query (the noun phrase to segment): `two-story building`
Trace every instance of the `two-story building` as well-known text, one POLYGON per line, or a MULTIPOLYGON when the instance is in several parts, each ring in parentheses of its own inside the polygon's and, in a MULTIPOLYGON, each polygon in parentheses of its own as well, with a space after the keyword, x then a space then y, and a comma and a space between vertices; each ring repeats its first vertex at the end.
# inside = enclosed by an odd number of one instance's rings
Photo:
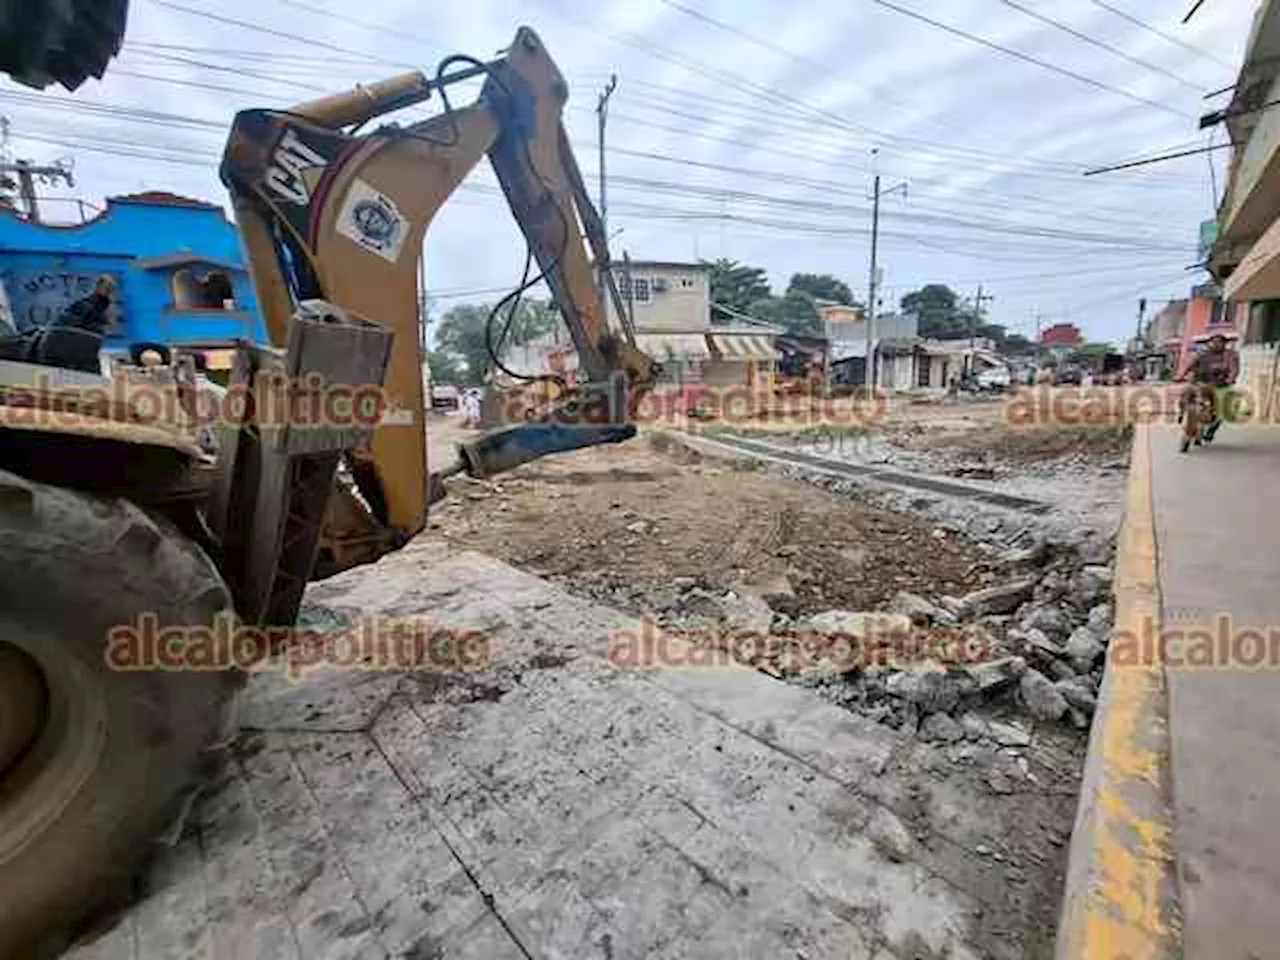
POLYGON ((1280 0, 1265 0, 1256 10, 1243 61, 1229 103, 1216 115, 1225 125, 1233 146, 1225 192, 1220 203, 1209 263, 1210 271, 1221 284, 1223 299, 1248 303, 1240 322, 1242 380, 1261 402, 1264 416, 1280 410, 1280 395, 1271 396, 1279 382, 1280 340, 1280 113, 1273 106, 1280 98, 1280 0))
POLYGON ((116 300, 110 312, 112 324, 103 346, 104 356, 125 355, 133 344, 153 343, 203 352, 212 370, 229 369, 233 344, 239 339, 265 343, 267 336, 258 312, 253 284, 243 256, 239 234, 217 205, 159 192, 108 198, 104 212, 90 221, 72 226, 35 223, 10 210, 0 210, 0 281, 7 296, 11 325, 18 332, 49 324, 69 304, 91 293, 98 277, 107 274, 117 279, 116 300))
MULTIPOLYGON (((776 356, 773 341, 780 329, 745 318, 730 323, 712 325, 709 267, 705 264, 648 260, 632 260, 614 264, 615 276, 624 305, 634 322, 638 347, 661 364, 663 384, 730 386, 767 386, 771 380, 776 356)), ((608 304, 611 323, 617 322, 612 303, 608 304)))

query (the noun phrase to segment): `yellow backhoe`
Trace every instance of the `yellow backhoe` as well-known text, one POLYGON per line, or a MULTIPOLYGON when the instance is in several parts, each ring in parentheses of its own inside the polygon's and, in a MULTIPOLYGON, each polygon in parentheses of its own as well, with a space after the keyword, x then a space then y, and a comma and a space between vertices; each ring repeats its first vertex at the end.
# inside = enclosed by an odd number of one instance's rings
POLYGON ((657 376, 657 366, 637 348, 612 282, 604 235, 561 124, 568 87, 535 33, 526 27, 495 61, 450 56, 431 76, 415 72, 285 110, 248 110, 236 115, 221 167, 245 244, 272 345, 242 345, 216 419, 217 457, 197 442, 198 383, 191 365, 123 367, 107 378, 58 358, 85 353, 85 331, 55 328, 43 332, 35 362, 0 360, 0 920, 0 957, 54 953, 88 912, 121 892, 158 835, 180 821, 243 672, 228 668, 227 636, 210 627, 234 614, 236 625, 287 626, 295 621, 307 581, 380 558, 419 533, 450 472, 484 477, 548 453, 628 439, 637 402, 657 376), (533 420, 496 429, 461 447, 458 463, 428 472, 417 281, 423 236, 437 210, 486 154, 539 269, 506 303, 540 280, 550 288, 579 354, 579 382, 533 420), (380 116, 438 96, 443 109, 430 120, 357 132, 380 116), (447 97, 450 84, 483 77, 479 101, 456 109, 447 97))

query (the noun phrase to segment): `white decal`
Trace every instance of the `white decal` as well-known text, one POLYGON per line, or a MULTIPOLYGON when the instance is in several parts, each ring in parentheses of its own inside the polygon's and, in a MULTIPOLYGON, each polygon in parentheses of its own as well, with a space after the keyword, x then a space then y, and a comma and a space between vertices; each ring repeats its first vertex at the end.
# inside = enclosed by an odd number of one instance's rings
POLYGON ((287 130, 273 154, 273 164, 265 174, 265 184, 280 197, 298 205, 306 205, 310 198, 310 190, 303 171, 323 171, 328 162, 322 155, 303 143, 293 130, 287 130))
POLYGON ((408 232, 408 223, 391 200, 363 180, 355 180, 347 195, 337 222, 336 230, 362 247, 392 263, 397 262, 408 232))

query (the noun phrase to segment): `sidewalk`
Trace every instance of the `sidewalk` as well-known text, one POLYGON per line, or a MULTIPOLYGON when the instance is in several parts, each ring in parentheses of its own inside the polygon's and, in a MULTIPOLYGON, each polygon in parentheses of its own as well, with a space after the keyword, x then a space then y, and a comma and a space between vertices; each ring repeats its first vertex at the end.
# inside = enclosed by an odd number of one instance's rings
POLYGON ((1243 630, 1260 629, 1266 650, 1269 631, 1280 631, 1280 514, 1276 513, 1280 474, 1280 429, 1227 427, 1212 446, 1179 455, 1175 428, 1161 425, 1150 430, 1152 495, 1162 627, 1166 632, 1193 627, 1211 630, 1219 657, 1209 669, 1166 664, 1173 806, 1173 837, 1184 925, 1184 956, 1228 960, 1276 957, 1280 942, 1280 832, 1274 819, 1280 808, 1280 664, 1265 658, 1258 669, 1222 662, 1223 638, 1235 638, 1236 656, 1248 663, 1256 654, 1258 643, 1241 639, 1243 630))

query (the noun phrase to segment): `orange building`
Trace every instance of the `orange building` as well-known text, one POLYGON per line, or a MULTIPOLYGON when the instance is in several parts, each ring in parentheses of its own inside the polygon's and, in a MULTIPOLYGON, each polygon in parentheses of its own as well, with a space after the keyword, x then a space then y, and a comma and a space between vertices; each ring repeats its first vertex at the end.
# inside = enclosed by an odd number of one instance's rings
POLYGON ((1191 289, 1191 295, 1186 302, 1185 321, 1178 346, 1177 371, 1179 375, 1185 372, 1193 357, 1210 338, 1216 335, 1224 335, 1231 344, 1237 341, 1248 317, 1248 303, 1243 301, 1228 302, 1221 299, 1218 287, 1214 284, 1204 284, 1191 289))

